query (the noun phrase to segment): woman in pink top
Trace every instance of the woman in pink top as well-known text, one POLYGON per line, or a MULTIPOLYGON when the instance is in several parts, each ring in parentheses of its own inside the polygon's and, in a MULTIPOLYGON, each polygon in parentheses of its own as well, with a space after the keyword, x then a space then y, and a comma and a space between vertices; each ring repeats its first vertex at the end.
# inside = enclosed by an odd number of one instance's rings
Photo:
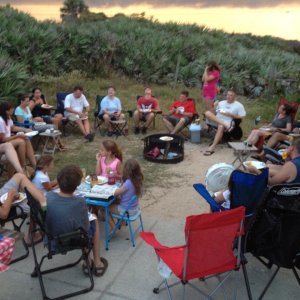
POLYGON ((210 110, 212 110, 213 106, 213 102, 217 94, 217 84, 220 78, 220 68, 215 61, 209 61, 207 65, 203 74, 202 79, 203 83, 202 92, 202 96, 205 108, 205 111, 210 110))
POLYGON ((122 153, 117 144, 112 140, 105 140, 101 143, 99 151, 96 156, 97 161, 96 168, 96 174, 102 176, 108 177, 108 173, 109 171, 113 171, 114 173, 114 177, 118 179, 122 179, 122 153))

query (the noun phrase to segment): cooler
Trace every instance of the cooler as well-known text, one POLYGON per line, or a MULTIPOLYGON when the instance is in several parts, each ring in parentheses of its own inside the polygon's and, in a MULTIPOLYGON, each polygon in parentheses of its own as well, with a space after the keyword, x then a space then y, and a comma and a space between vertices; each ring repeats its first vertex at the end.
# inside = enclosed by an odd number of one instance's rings
POLYGON ((193 143, 200 143, 200 139, 201 133, 200 135, 201 129, 201 125, 199 124, 193 123, 189 126, 190 136, 190 141, 193 143))

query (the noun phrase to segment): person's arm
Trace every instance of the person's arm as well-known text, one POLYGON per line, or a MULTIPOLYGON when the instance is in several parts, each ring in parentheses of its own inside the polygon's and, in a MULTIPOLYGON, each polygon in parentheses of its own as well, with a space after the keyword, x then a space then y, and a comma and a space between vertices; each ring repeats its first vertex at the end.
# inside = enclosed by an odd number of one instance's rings
POLYGON ((138 112, 142 112, 141 101, 142 103, 142 97, 140 97, 137 102, 137 110, 138 112))
POLYGON ((217 76, 214 74, 209 74, 208 67, 206 67, 202 77, 202 81, 206 83, 207 82, 214 80, 217 76))
POLYGON ((280 172, 270 172, 269 174, 269 178, 268 182, 272 187, 272 185, 285 183, 291 180, 293 175, 297 174, 297 170, 295 165, 291 162, 287 162, 281 167, 280 172))
POLYGON ((117 179, 121 179, 122 177, 122 165, 121 161, 118 161, 116 168, 117 174, 115 174, 115 176, 117 179))
POLYGON ((290 133, 292 130, 292 123, 290 122, 291 123, 287 123, 285 128, 277 128, 276 130, 280 132, 285 132, 290 133))
POLYGON ((31 101, 30 99, 29 106, 30 110, 32 111, 38 103, 36 102, 32 99, 31 101))
POLYGON ((85 111, 85 113, 87 116, 90 111, 90 107, 89 103, 84 95, 82 95, 83 99, 83 104, 85 111))
POLYGON ((54 181, 44 182, 43 181, 42 185, 45 189, 46 191, 50 191, 57 187, 57 182, 56 180, 52 180, 54 181))
POLYGON ((96 159, 97 163, 96 164, 95 171, 96 175, 101 175, 102 171, 101 166, 101 162, 100 164, 102 156, 101 157, 100 153, 97 153, 96 155, 96 159))
POLYGON ((119 196, 126 192, 127 190, 125 186, 124 187, 124 183, 122 186, 115 191, 114 196, 119 196))
POLYGON ((26 132, 24 133, 28 132, 31 132, 32 130, 33 129, 18 126, 12 125, 11 130, 13 132, 26 132))
POLYGON ((0 206, 0 218, 2 219, 6 219, 8 215, 11 208, 12 204, 16 199, 17 197, 17 193, 16 189, 12 188, 8 193, 6 201, 0 206))
POLYGON ((150 111, 155 112, 156 112, 161 110, 159 106, 159 101, 155 98, 154 98, 156 103, 154 108, 150 111))

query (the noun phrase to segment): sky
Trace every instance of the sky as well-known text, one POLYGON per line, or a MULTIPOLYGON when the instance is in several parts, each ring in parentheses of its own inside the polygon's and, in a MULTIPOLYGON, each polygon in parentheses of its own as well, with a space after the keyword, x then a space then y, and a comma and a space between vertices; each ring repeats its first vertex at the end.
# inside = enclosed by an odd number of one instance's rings
MULTIPOLYGON (((127 0, 120 1, 110 0, 84 0, 92 12, 104 12, 107 16, 112 16, 117 13, 131 14, 145 12, 147 17, 152 17, 162 22, 194 23, 212 28, 225 30, 226 32, 245 33, 251 33, 257 35, 270 35, 280 37, 286 39, 295 39, 300 41, 300 0, 192 0, 157 0, 149 1, 127 0)), ((13 7, 31 14, 39 20, 50 19, 60 21, 59 8, 62 7, 63 0, 46 0, 42 1, 32 0, 0 0, 0 5, 4 5, 9 2, 13 7)))

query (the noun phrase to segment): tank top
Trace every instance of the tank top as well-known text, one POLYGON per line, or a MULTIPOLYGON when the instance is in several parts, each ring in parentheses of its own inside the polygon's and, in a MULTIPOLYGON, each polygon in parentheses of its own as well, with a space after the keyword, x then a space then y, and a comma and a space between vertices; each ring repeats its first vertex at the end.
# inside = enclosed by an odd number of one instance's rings
POLYGON ((100 176, 103 176, 108 177, 107 170, 109 167, 113 172, 117 173, 117 164, 121 161, 117 158, 115 158, 110 164, 106 164, 105 161, 106 157, 102 157, 100 161, 101 172, 100 176))
POLYGON ((287 183, 300 183, 300 156, 298 157, 297 157, 291 160, 291 162, 295 165, 297 170, 297 174, 294 180, 290 182, 287 183))

